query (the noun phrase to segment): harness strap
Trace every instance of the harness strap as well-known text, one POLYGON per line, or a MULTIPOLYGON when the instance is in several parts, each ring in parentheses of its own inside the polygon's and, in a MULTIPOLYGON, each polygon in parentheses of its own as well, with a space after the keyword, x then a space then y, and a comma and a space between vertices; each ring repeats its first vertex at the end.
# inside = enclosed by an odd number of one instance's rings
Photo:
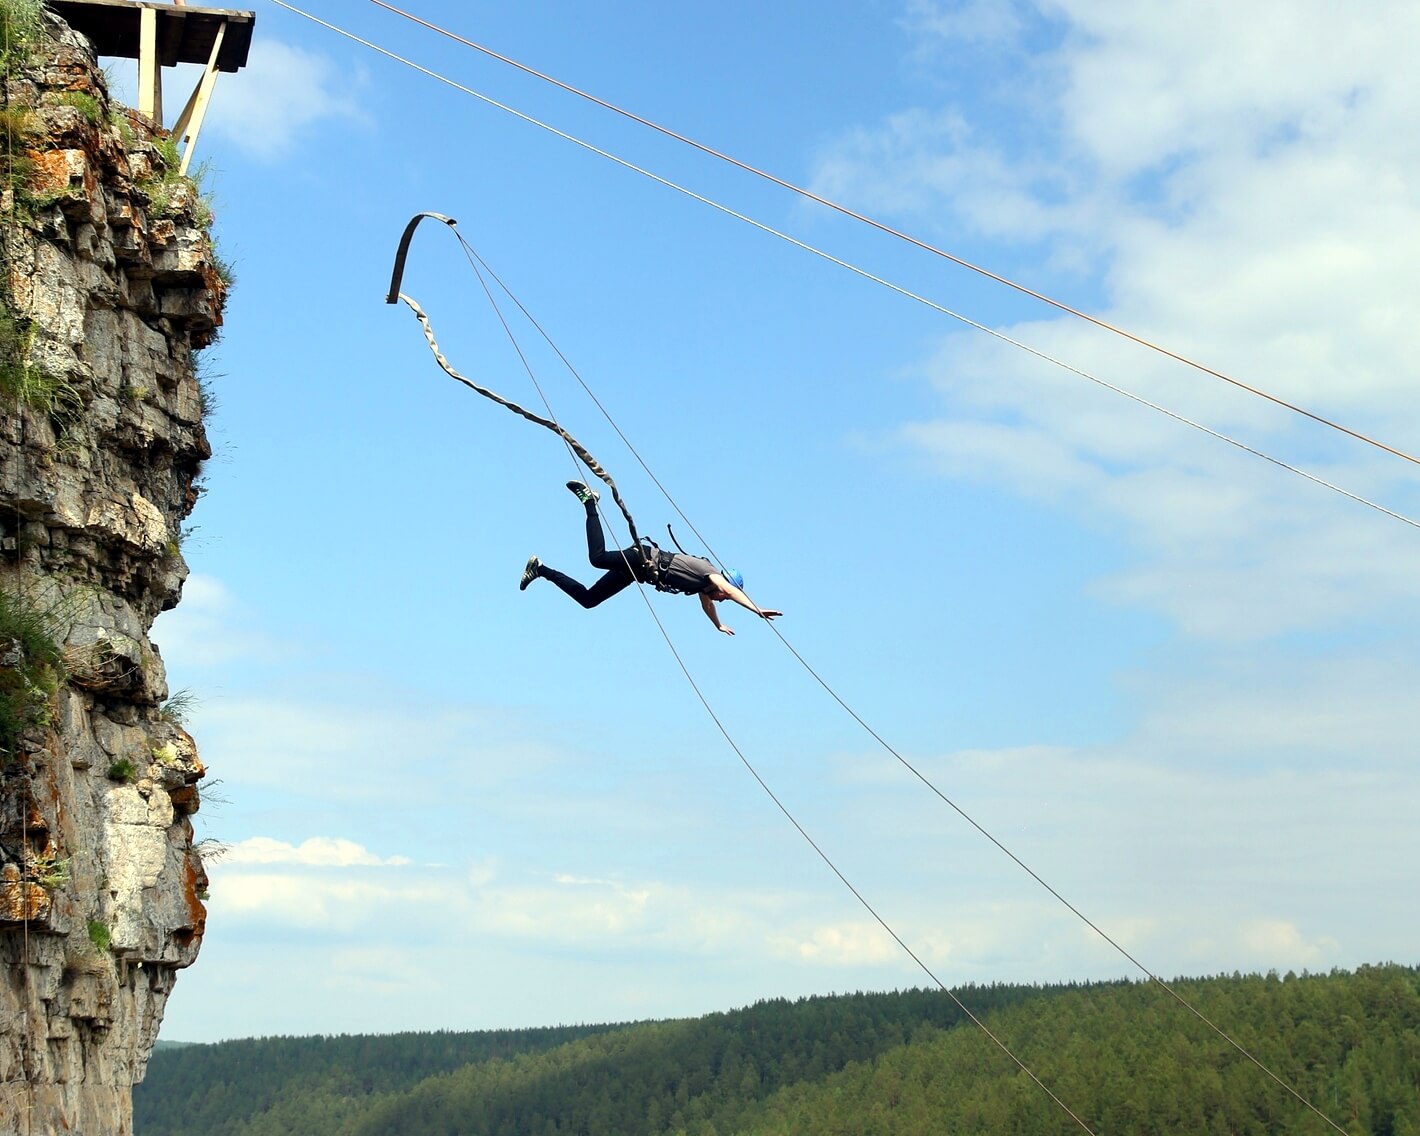
POLYGON ((426 341, 437 363, 447 375, 483 396, 528 420, 540 425, 561 437, 572 449, 589 471, 607 485, 628 526, 634 540, 640 540, 634 520, 620 494, 615 482, 590 453, 575 438, 556 422, 539 416, 491 390, 480 385, 453 369, 439 348, 429 319, 417 302, 401 292, 398 297, 411 309, 422 327, 426 341))
POLYGON ((643 582, 648 584, 658 591, 667 591, 662 582, 662 573, 669 567, 671 554, 663 552, 652 540, 642 537, 638 545, 641 552, 643 582))

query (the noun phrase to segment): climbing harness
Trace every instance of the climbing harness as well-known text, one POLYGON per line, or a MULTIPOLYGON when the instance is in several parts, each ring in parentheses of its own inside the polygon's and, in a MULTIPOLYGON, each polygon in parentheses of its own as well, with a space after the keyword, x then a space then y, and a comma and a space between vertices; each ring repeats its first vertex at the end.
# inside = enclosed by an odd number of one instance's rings
POLYGON ((640 556, 639 572, 635 573, 640 581, 653 587, 656 591, 671 592, 676 590, 667 586, 662 574, 669 568, 672 554, 664 552, 650 538, 640 537, 637 544, 640 556))
MULTIPOLYGON (((675 554, 660 548, 656 543, 645 537, 641 536, 639 546, 642 556, 643 583, 649 584, 657 591, 668 594, 693 594, 690 588, 681 586, 668 576, 675 554)), ((681 549, 681 555, 689 555, 681 549)))
MULTIPOLYGON (((400 290, 409 244, 420 221, 427 217, 443 222, 458 236, 455 220, 439 213, 421 211, 408 222, 399 243, 386 303, 395 304, 401 300, 413 311, 421 326, 430 349, 442 370, 452 378, 494 402, 525 418, 542 426, 560 436, 591 473, 607 485, 630 530, 633 544, 640 546, 642 539, 639 535, 634 520, 613 479, 581 444, 557 422, 540 416, 480 385, 453 369, 439 348, 430 321, 418 303, 400 290)), ((654 572, 659 577, 659 566, 654 572)))

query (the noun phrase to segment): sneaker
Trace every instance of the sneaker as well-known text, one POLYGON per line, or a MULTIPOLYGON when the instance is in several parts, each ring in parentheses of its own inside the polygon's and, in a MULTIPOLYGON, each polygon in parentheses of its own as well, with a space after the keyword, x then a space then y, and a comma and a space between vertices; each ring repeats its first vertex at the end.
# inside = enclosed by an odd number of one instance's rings
POLYGON ((541 561, 535 556, 531 556, 527 562, 519 586, 520 591, 525 590, 534 579, 538 578, 541 566, 541 561))
POLYGON ((583 505, 594 503, 599 500, 601 494, 579 481, 568 481, 567 487, 583 505))

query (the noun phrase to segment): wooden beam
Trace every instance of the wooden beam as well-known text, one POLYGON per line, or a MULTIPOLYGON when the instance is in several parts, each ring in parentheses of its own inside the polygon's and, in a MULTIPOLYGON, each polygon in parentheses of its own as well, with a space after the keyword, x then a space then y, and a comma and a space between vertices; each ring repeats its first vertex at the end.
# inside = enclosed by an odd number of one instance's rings
POLYGON ((161 125, 162 115, 162 97, 161 68, 158 54, 157 13, 154 8, 144 7, 140 12, 139 78, 138 111, 161 125))
POLYGON ((179 173, 185 176, 189 168, 204 117, 210 103, 218 72, 217 62, 224 38, 225 23, 218 27, 208 63, 198 83, 173 128, 172 133, 180 142, 185 140, 179 173))

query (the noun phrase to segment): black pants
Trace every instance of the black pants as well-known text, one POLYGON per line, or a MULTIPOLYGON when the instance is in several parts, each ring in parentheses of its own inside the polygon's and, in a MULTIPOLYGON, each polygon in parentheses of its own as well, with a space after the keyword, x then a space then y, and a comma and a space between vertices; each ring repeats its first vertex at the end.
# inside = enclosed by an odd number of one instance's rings
POLYGON ((605 546, 605 539, 595 504, 588 504, 586 527, 589 561, 592 566, 604 570, 604 575, 589 588, 563 573, 544 565, 540 567, 538 575, 549 580, 586 609, 593 608, 620 592, 632 583, 642 564, 641 551, 636 547, 608 552, 605 546))

